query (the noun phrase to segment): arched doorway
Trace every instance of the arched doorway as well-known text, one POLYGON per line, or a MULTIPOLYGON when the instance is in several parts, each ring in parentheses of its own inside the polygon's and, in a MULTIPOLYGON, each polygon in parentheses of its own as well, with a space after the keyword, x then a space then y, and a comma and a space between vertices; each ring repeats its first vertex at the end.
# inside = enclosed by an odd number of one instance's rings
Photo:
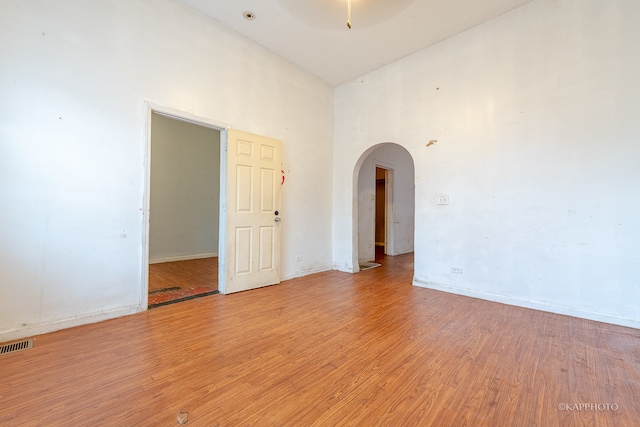
POLYGON ((370 148, 361 155, 354 168, 353 227, 353 272, 359 272, 361 266, 376 260, 376 248, 387 255, 397 255, 414 251, 415 209, 415 170, 412 155, 403 147, 394 143, 381 143, 370 148))

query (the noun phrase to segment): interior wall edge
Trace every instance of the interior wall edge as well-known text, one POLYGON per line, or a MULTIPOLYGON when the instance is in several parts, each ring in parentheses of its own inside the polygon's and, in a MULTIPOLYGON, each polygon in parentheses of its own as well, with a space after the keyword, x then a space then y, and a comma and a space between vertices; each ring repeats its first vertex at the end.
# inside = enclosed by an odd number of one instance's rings
POLYGON ((218 252, 212 253, 207 253, 184 255, 153 258, 149 258, 149 264, 153 264, 169 262, 185 261, 189 260, 204 259, 209 258, 218 257, 218 252))
POLYGON ((334 263, 332 268, 333 270, 352 274, 356 272, 354 268, 347 265, 336 264, 334 263))
POLYGON ((281 281, 291 280, 291 279, 308 276, 309 275, 333 270, 334 269, 332 264, 323 264, 301 271, 297 271, 283 275, 281 277, 281 281))
POLYGON ((550 304, 538 301, 514 298, 504 295, 500 295, 461 288, 454 287, 446 284, 429 281, 425 281, 414 277, 413 282, 414 286, 480 299, 515 306, 579 318, 622 326, 640 329, 640 321, 591 311, 583 310, 565 306, 561 306, 554 304, 550 304))
POLYGON ((0 331, 0 342, 6 342, 25 338, 57 331, 63 329, 79 326, 87 324, 96 323, 115 318, 138 313, 144 310, 138 305, 130 305, 108 310, 103 310, 80 316, 43 323, 36 324, 5 331, 0 331))

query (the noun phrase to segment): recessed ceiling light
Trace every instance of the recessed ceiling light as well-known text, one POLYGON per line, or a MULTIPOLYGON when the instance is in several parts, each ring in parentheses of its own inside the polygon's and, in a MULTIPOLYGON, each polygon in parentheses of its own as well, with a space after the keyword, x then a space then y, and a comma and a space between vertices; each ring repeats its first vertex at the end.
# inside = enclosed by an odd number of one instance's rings
POLYGON ((242 13, 244 14, 243 15, 244 19, 251 21, 255 19, 256 16, 255 13, 254 13, 250 11, 246 11, 242 13))

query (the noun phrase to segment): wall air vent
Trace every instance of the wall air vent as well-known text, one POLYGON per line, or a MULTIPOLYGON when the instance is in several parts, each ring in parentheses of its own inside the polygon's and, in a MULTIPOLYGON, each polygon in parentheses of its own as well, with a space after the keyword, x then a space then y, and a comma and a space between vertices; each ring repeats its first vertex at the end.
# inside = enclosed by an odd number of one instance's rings
POLYGON ((8 344, 4 344, 0 346, 0 355, 16 352, 22 350, 33 348, 33 339, 29 339, 22 341, 8 344))

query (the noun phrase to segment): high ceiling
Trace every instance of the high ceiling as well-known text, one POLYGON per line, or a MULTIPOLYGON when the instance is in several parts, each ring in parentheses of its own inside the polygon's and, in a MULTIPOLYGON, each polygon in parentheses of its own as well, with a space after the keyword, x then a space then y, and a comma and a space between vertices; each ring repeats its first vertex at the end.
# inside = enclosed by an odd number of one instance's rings
POLYGON ((333 85, 338 85, 427 47, 472 27, 497 17, 533 0, 351 0, 351 29, 347 28, 347 0, 181 0, 185 3, 209 16, 223 25, 255 41, 270 50, 314 74, 333 85), (244 17, 245 11, 253 14, 255 19, 249 20, 244 17))

